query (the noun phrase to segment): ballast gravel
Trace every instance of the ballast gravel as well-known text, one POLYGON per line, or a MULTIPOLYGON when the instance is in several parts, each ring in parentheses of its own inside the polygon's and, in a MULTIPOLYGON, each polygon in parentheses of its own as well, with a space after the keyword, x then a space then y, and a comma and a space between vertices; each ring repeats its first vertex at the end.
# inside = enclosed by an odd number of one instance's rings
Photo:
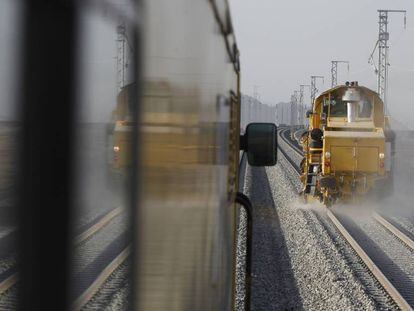
MULTIPOLYGON (((301 155, 297 152, 291 147, 287 144, 281 136, 279 136, 278 140, 278 144, 287 154, 292 160, 299 164, 304 156, 301 155)), ((281 135, 280 131, 278 134, 281 135)))
POLYGON ((127 258, 112 274, 105 282, 99 290, 94 296, 81 310, 129 310, 130 308, 129 303, 131 298, 130 293, 131 288, 130 283, 131 259, 127 258))
POLYGON ((402 243, 386 229, 377 222, 370 218, 359 217, 358 220, 354 218, 350 227, 351 234, 356 233, 358 243, 366 250, 368 254, 382 271, 389 280, 411 306, 414 306, 414 252, 402 243))
MULTIPOLYGON (((315 212, 307 206, 303 206, 297 199, 297 191, 292 183, 291 173, 287 173, 279 163, 276 167, 262 168, 256 168, 248 167, 245 179, 245 192, 250 198, 254 206, 253 223, 253 265, 252 288, 252 310, 375 310, 379 308, 377 302, 369 296, 364 287, 354 273, 348 263, 323 225, 316 219, 315 212)), ((243 310, 242 299, 245 293, 240 284, 244 279, 243 273, 239 271, 244 269, 242 261, 244 254, 243 244, 245 237, 243 233, 245 225, 245 218, 241 214, 241 223, 239 227, 238 272, 237 277, 238 293, 236 301, 236 310, 243 310)))

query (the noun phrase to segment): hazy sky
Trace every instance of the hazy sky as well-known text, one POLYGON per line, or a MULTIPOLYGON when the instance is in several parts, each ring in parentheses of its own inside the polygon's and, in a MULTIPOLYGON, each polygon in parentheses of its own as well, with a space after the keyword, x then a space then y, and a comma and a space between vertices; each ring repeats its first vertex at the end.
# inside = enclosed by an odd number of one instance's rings
MULTIPOLYGON (((324 85, 319 84, 319 90, 330 87, 330 60, 343 59, 352 62, 349 75, 345 66, 341 66, 339 72, 339 83, 348 80, 357 80, 364 85, 376 90, 376 77, 372 66, 368 64, 368 59, 378 37, 378 8, 407 9, 407 29, 403 30, 403 16, 394 14, 390 14, 390 56, 389 109, 395 118, 414 128, 414 0, 351 0, 347 1, 333 0, 288 1, 282 0, 230 0, 234 26, 241 54, 242 70, 242 88, 244 93, 252 95, 254 85, 258 85, 261 98, 264 102, 271 104, 289 100, 292 93, 299 88, 299 84, 309 84, 311 75, 322 75, 326 77, 324 85)), ((83 94, 84 106, 82 113, 85 117, 91 115, 98 119, 107 119, 115 103, 115 84, 116 79, 115 56, 116 23, 108 22, 105 18, 91 17, 88 21, 80 25, 84 32, 85 53, 82 58, 83 75, 94 85, 83 88, 90 91, 83 94), (98 97, 104 91, 110 95, 98 97), (108 85, 114 85, 108 90, 108 85)), ((0 92, 1 96, 0 109, 0 119, 10 115, 13 110, 13 83, 16 70, 15 58, 17 51, 15 43, 20 34, 15 6, 18 1, 10 0, 0 0, 0 92)), ((126 0, 112 0, 118 3, 126 0)))
POLYGON ((261 98, 264 102, 272 104, 282 101, 288 101, 293 91, 299 89, 299 84, 310 84, 310 75, 325 75, 325 85, 319 84, 319 91, 330 87, 330 72, 331 60, 349 60, 351 64, 349 75, 345 64, 339 68, 338 82, 358 80, 361 84, 376 90, 376 77, 373 67, 367 63, 378 37, 378 9, 407 9, 407 30, 403 29, 403 15, 389 14, 390 48, 389 109, 395 118, 414 129, 414 0, 351 0, 347 1, 331 0, 292 1, 270 0, 230 0, 234 26, 241 54, 242 70, 242 91, 247 94, 253 94, 253 85, 258 85, 261 98))

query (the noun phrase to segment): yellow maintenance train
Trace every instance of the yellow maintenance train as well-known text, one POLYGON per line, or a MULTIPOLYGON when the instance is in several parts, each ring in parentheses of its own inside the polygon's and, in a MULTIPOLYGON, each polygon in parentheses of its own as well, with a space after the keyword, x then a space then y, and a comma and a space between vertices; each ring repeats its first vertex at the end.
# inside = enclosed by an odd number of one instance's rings
POLYGON ((308 129, 301 138, 301 143, 304 153, 304 158, 301 164, 303 189, 302 193, 306 201, 311 198, 317 198, 326 205, 330 206, 337 201, 348 202, 357 200, 370 194, 375 195, 388 195, 392 189, 392 156, 394 148, 394 135, 390 128, 388 117, 384 114, 384 105, 377 93, 363 86, 359 86, 356 81, 327 90, 315 99, 312 109, 306 113, 309 123, 308 129))

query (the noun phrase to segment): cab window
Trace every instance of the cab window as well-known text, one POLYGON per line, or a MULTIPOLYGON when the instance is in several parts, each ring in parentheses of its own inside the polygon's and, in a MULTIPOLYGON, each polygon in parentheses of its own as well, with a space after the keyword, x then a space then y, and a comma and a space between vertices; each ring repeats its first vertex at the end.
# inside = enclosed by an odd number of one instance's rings
POLYGON ((347 106, 345 102, 344 102, 339 98, 332 98, 330 102, 330 116, 333 117, 346 117, 347 113, 347 106))
POLYGON ((359 104, 359 117, 362 118, 370 118, 371 116, 372 109, 372 105, 370 101, 365 99, 363 99, 359 104))

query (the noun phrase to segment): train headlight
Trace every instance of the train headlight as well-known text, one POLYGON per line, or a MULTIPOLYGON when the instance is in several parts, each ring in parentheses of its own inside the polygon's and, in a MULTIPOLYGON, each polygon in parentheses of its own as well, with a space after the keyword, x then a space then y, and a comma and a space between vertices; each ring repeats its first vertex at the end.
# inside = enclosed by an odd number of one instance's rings
POLYGON ((119 152, 120 151, 120 147, 118 146, 114 146, 113 148, 114 152, 119 152))
POLYGON ((379 153, 379 157, 380 159, 384 159, 385 158, 385 154, 383 153, 379 153))
POLYGON ((331 154, 328 150, 326 153, 325 151, 325 157, 326 159, 330 159, 331 158, 331 154))

